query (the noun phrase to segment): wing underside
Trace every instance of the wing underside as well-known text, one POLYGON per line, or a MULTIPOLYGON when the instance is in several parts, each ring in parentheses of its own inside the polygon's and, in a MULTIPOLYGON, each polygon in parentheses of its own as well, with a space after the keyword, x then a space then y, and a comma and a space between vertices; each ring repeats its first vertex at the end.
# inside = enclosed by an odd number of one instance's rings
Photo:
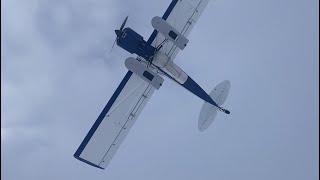
MULTIPOLYGON (((124 78, 101 113, 75 153, 74 157, 88 164, 102 169, 106 168, 110 161, 125 138, 149 99, 155 90, 151 85, 130 71, 128 71, 124 78)), ((164 14, 162 18, 165 20, 178 31, 186 37, 188 36, 207 4, 209 0, 173 0, 164 14)), ((161 51, 169 56, 173 61, 179 50, 179 48, 167 40, 163 45, 161 51)), ((149 38, 148 43, 152 44, 155 47, 159 46, 165 39, 162 35, 155 30, 149 38)))
MULTIPOLYGON (((209 0, 173 0, 170 5, 166 12, 162 18, 165 20, 173 27, 179 32, 187 38, 192 29, 201 15, 207 4, 209 0)), ((173 60, 177 54, 180 49, 170 41, 166 41, 163 45, 161 51, 167 55, 173 60)), ((166 38, 162 35, 154 31, 147 42, 152 42, 152 45, 155 47, 159 46, 166 38)))
POLYGON ((74 156, 76 158, 93 166, 103 169, 106 167, 127 135, 139 115, 155 90, 153 87, 130 71, 126 75, 102 112, 79 147, 74 156))

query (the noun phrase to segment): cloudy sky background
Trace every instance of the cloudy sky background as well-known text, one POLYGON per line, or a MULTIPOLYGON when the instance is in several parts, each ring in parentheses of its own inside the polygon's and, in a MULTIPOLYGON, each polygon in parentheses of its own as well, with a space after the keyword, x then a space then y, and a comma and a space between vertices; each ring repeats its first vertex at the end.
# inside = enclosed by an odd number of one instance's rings
POLYGON ((218 0, 210 2, 189 37, 190 42, 183 52, 178 54, 176 62, 209 93, 217 84, 226 79, 231 80, 231 88, 229 96, 224 106, 231 110, 231 115, 219 114, 213 124, 205 132, 200 133, 197 128, 197 120, 203 101, 167 79, 159 91, 156 91, 106 170, 96 169, 73 158, 74 153, 127 71, 124 65, 124 59, 130 55, 117 47, 110 53, 111 47, 115 38, 114 29, 118 28, 125 17, 129 15, 128 25, 147 39, 152 31, 151 20, 155 15, 162 16, 171 0, 54 0, 1 0, 1 175, 4 180, 31 179, 35 180, 78 179, 152 179, 161 180, 192 179, 290 180, 315 180, 319 178, 319 100, 319 17, 319 1, 315 0, 218 0))

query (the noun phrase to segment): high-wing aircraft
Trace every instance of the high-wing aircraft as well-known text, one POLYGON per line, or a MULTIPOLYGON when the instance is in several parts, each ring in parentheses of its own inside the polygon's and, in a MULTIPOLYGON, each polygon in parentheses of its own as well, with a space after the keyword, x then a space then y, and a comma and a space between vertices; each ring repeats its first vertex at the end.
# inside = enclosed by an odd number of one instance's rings
POLYGON ((164 81, 163 77, 167 77, 205 101, 200 113, 198 121, 198 127, 199 131, 204 131, 213 121, 219 111, 229 114, 229 111, 221 107, 225 101, 229 92, 230 84, 228 80, 224 81, 218 85, 208 94, 189 76, 174 62, 174 60, 178 52, 186 47, 189 41, 187 38, 207 4, 209 0, 172 0, 172 1, 162 17, 155 16, 151 21, 154 30, 147 41, 140 35, 129 27, 125 27, 128 17, 126 17, 119 29, 115 30, 116 36, 116 44, 132 54, 137 54, 136 58, 130 57, 125 60, 125 66, 129 69, 118 87, 80 145, 74 155, 77 159, 95 167, 105 169, 121 144, 155 90, 160 88, 164 81))

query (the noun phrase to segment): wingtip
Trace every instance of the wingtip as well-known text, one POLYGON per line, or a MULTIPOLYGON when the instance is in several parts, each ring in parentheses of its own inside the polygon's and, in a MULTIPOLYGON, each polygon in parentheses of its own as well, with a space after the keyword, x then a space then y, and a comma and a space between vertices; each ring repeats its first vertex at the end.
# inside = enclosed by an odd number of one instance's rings
POLYGON ((100 169, 104 170, 106 168, 101 167, 86 160, 74 154, 74 158, 75 158, 85 163, 97 168, 100 169))

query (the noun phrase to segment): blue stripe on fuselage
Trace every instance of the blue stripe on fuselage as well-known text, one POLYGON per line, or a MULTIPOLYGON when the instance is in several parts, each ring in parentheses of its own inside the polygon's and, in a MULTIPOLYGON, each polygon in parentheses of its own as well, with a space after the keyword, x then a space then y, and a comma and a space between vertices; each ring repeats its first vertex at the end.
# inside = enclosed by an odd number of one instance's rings
POLYGON ((187 80, 184 84, 181 84, 183 87, 205 101, 217 107, 219 107, 209 95, 191 78, 189 76, 187 80))
POLYGON ((219 107, 213 99, 197 84, 192 78, 188 76, 188 77, 185 83, 184 84, 180 84, 179 82, 164 71, 161 69, 157 67, 158 71, 159 70, 172 80, 180 85, 195 95, 207 102, 217 107, 219 107))
MULTIPOLYGON (((178 1, 179 0, 173 0, 162 17, 162 19, 167 20, 167 19, 176 5, 178 1)), ((153 42, 157 35, 158 31, 156 30, 154 30, 148 40, 147 43, 150 44, 153 42)))

